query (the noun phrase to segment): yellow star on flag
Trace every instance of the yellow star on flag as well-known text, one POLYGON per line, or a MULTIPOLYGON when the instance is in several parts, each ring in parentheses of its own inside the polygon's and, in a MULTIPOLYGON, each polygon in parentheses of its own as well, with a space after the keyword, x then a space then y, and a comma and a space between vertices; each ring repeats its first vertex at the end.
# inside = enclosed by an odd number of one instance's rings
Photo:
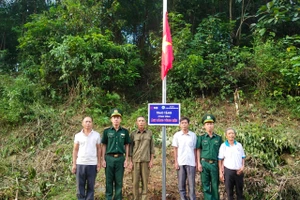
POLYGON ((166 39, 166 35, 164 35, 163 40, 163 45, 162 43, 163 49, 162 47, 163 53, 166 53, 166 50, 167 46, 172 46, 172 43, 168 42, 166 39))

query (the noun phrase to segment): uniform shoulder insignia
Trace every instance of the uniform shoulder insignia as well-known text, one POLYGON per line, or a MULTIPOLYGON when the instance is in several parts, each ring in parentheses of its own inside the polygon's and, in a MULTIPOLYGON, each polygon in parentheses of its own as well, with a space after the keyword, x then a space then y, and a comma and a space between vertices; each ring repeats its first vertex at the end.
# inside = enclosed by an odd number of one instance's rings
POLYGON ((104 127, 104 130, 111 128, 111 126, 107 126, 109 127, 104 127))

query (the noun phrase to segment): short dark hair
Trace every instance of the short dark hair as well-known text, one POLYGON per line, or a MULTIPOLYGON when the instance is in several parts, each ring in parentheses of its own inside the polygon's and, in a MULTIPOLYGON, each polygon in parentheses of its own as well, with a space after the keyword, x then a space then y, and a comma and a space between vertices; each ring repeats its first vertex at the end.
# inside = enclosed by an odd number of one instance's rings
POLYGON ((92 119, 91 120, 93 123, 93 118, 90 116, 87 116, 83 117, 82 121, 86 118, 88 117, 92 119))
POLYGON ((181 117, 180 120, 181 123, 183 120, 187 120, 188 124, 190 121, 191 120, 187 117, 181 117))

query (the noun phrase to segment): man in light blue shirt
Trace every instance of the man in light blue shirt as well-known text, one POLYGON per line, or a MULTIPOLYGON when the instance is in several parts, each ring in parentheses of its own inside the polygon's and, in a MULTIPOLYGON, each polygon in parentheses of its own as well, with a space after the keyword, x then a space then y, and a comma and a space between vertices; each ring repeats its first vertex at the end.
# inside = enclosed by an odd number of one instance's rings
POLYGON ((234 200, 234 187, 236 188, 236 192, 237 200, 244 200, 243 193, 243 182, 244 174, 243 174, 245 163, 245 153, 243 148, 241 144, 235 140, 236 135, 236 131, 232 128, 228 128, 225 133, 227 140, 223 143, 222 143, 220 148, 218 157, 219 161, 219 170, 220 180, 225 183, 225 187, 227 195, 228 200, 234 200))

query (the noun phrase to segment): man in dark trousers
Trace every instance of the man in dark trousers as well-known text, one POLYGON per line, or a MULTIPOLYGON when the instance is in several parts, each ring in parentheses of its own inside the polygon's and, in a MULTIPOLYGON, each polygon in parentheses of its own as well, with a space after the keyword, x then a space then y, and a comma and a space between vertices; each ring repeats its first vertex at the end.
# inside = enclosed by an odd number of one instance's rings
POLYGON ((205 134, 198 136, 196 148, 197 148, 197 167, 201 174, 201 178, 204 196, 204 200, 219 200, 219 191, 218 193, 219 185, 219 179, 218 158, 218 154, 220 146, 223 142, 221 136, 220 136, 213 132, 214 128, 214 122, 216 121, 214 116, 210 114, 203 115, 202 122, 204 125, 205 130, 205 134))
POLYGON ((120 126, 122 119, 122 112, 118 109, 113 109, 110 114, 112 125, 111 127, 105 129, 103 133, 102 144, 102 165, 105 169, 106 183, 106 193, 105 191, 106 200, 122 200, 122 191, 124 170, 127 166, 129 151, 130 138, 128 130, 120 126), (113 191, 116 193, 113 196, 113 191))
POLYGON ((91 117, 85 117, 82 122, 82 127, 84 128, 80 132, 75 135, 73 153, 73 160, 72 173, 76 174, 77 192, 77 196, 78 200, 94 200, 94 188, 96 176, 98 171, 100 170, 101 164, 100 160, 101 156, 101 148, 100 143, 101 141, 100 134, 92 129, 93 122, 91 117))
POLYGON ((221 146, 219 150, 219 156, 218 154, 219 162, 219 172, 220 180, 225 183, 225 187, 227 195, 228 200, 234 200, 234 186, 235 188, 237 200, 244 200, 243 191, 243 184, 244 174, 243 174, 245 163, 245 153, 242 144, 235 140, 236 135, 236 131, 232 128, 227 128, 225 134, 227 139, 221 146))

